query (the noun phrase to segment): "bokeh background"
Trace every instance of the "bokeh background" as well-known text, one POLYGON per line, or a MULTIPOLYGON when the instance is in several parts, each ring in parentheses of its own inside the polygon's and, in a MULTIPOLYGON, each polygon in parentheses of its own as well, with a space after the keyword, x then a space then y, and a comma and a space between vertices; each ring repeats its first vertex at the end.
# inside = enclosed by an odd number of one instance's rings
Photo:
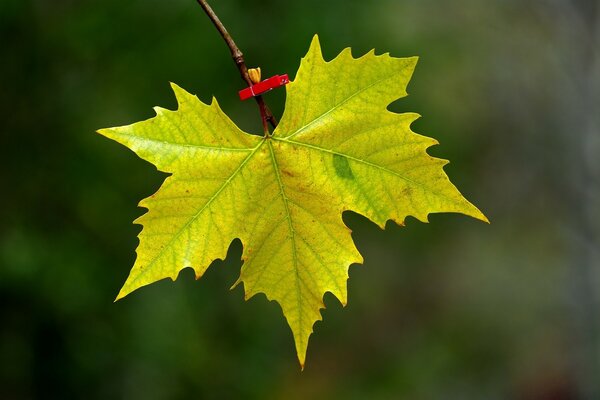
MULTIPOLYGON (((158 188, 164 176, 125 148, 94 133, 97 128, 127 124, 153 116, 152 106, 176 107, 168 82, 175 82, 206 101, 215 95, 226 112, 246 131, 261 132, 256 105, 236 99, 242 83, 221 38, 194 0, 103 0, 1 0, 0 5, 0 115, 2 159, 0 209, 0 399, 229 399, 600 399, 600 4, 594 0, 464 0, 296 1, 213 0, 212 5, 242 49, 250 66, 261 66, 265 75, 288 72, 293 77, 313 35, 318 32, 327 59, 350 45, 356 57, 371 49, 396 56, 421 56, 407 97, 390 106, 395 111, 414 111, 424 115, 412 128, 442 142, 429 153, 453 161, 445 170, 463 193, 490 217, 490 226, 460 215, 433 215, 428 225, 409 218, 404 229, 390 223, 384 232, 361 216, 349 213, 344 217, 366 262, 350 268, 349 303, 345 309, 330 295, 326 296, 327 309, 311 340, 305 372, 300 372, 289 330, 278 306, 260 295, 245 303, 242 288, 227 290, 239 274, 241 245, 234 241, 226 261, 214 263, 203 278, 195 282, 191 269, 183 271, 176 282, 164 281, 139 290, 117 304, 112 302, 133 263, 139 228, 130 222, 144 212, 135 205, 158 188)), ((281 115, 286 93, 280 89, 265 96, 277 116, 281 115)))

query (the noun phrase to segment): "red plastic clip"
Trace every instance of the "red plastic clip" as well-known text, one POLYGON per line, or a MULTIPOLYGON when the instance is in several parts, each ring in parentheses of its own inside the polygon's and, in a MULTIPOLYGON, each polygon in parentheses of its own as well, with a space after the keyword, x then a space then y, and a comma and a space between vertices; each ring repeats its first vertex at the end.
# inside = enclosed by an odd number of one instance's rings
POLYGON ((282 75, 276 75, 249 87, 239 91, 239 96, 241 100, 245 100, 252 97, 260 95, 275 88, 285 85, 290 82, 287 73, 282 75))

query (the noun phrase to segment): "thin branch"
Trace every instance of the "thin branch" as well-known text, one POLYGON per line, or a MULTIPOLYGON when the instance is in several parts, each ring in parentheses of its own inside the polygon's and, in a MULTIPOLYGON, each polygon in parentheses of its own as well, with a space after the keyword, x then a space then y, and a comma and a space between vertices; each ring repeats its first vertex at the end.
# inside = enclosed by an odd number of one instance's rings
MULTIPOLYGON (((240 73, 242 79, 250 86, 253 84, 248 74, 248 70, 242 53, 222 23, 209 5, 206 0, 197 0, 198 3, 203 9, 223 38, 230 50, 233 59, 240 73)), ((261 95, 254 97, 258 105, 260 111, 263 128, 265 136, 269 135, 269 129, 268 124, 270 123, 274 129, 277 125, 277 121, 264 101, 261 95)))

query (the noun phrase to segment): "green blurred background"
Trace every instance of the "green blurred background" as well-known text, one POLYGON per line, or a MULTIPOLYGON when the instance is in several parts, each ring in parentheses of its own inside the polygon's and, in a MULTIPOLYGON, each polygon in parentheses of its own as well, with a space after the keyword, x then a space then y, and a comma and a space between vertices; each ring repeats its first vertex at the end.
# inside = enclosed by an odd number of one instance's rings
MULTIPOLYGON (((116 304, 112 302, 133 263, 139 228, 130 222, 144 212, 135 205, 158 188, 164 176, 125 148, 94 133, 97 128, 127 124, 153 116, 152 106, 176 107, 168 82, 174 81, 206 102, 215 95, 226 112, 246 131, 261 132, 256 105, 236 99, 243 86, 227 49, 195 0, 146 1, 2 0, 0 5, 0 94, 2 146, 0 213, 0 399, 188 399, 193 398, 302 399, 600 399, 600 231, 600 6, 596 0, 484 1, 467 0, 345 1, 214 0, 212 5, 242 49, 250 66, 261 65, 264 75, 295 73, 313 35, 319 33, 326 59, 350 45, 357 56, 373 48, 397 56, 421 56, 407 96, 390 107, 396 111, 414 111, 424 115, 412 128, 441 142, 430 153, 453 161, 445 169, 463 193, 490 217, 490 226, 460 215, 433 215, 428 225, 409 218, 404 229, 390 223, 384 232, 359 215, 344 215, 366 263, 350 267, 349 304, 345 309, 329 294, 323 322, 318 322, 309 349, 305 372, 299 370, 291 335, 278 306, 260 295, 245 303, 242 288, 227 290, 239 274, 241 247, 234 241, 226 262, 216 262, 199 282, 188 269, 175 282, 163 281, 142 289, 116 304)), ((265 96, 277 116, 281 115, 286 92, 280 89, 265 96)))

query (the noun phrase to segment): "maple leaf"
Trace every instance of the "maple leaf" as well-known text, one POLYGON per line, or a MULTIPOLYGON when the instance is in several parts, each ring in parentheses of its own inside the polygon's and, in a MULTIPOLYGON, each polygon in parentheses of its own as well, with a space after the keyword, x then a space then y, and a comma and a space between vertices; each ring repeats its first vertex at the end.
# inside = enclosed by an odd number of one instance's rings
POLYGON ((155 107, 157 117, 127 126, 98 130, 104 135, 132 149, 137 155, 170 174, 157 193, 139 203, 149 211, 134 222, 143 225, 135 264, 117 299, 121 298, 138 288, 164 278, 175 279, 183 268, 192 267, 199 279, 213 260, 225 258, 230 243, 238 237, 243 245, 243 264, 237 284, 243 283, 246 299, 260 293, 280 304, 293 334, 300 364, 304 365, 308 341, 315 321, 320 320, 324 294, 331 291, 344 306, 347 301, 348 266, 363 261, 342 218, 343 211, 351 210, 365 216, 383 228, 388 219, 400 224, 410 215, 426 223, 428 213, 451 212, 461 213, 486 221, 486 217, 462 196, 442 170, 447 161, 428 156, 426 149, 438 142, 410 131, 410 124, 419 117, 414 113, 396 114, 385 109, 391 102, 406 95, 406 88, 418 58, 397 58, 369 53, 355 60, 348 47, 329 63, 323 59, 319 42, 315 36, 294 80, 287 87, 286 107, 281 122, 270 137, 261 137, 243 132, 223 113, 215 98, 209 106, 172 83, 178 103, 176 112, 155 107))

